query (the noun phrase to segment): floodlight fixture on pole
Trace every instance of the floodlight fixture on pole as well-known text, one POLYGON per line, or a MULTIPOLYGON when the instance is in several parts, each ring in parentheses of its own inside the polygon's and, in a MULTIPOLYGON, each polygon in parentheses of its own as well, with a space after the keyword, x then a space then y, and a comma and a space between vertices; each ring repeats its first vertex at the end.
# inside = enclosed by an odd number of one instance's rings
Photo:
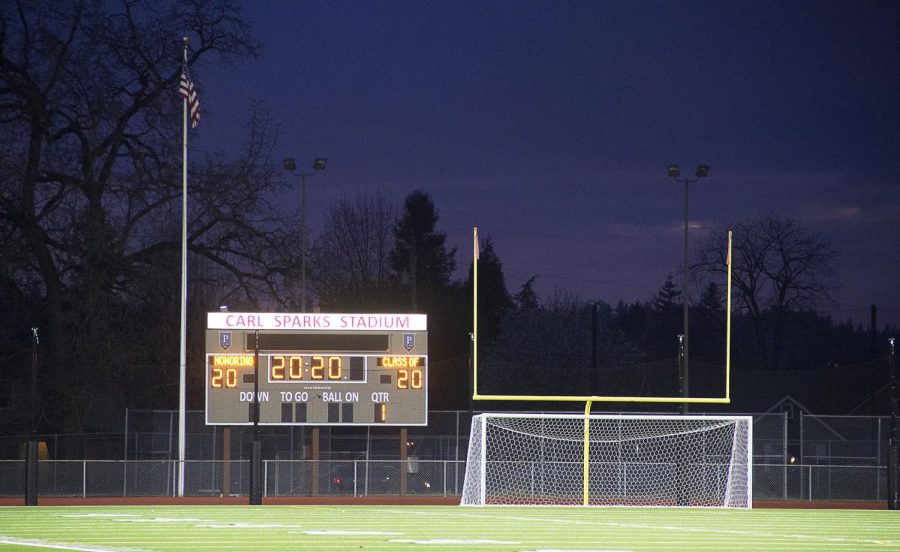
MULTIPOLYGON (((689 388, 689 306, 690 302, 688 289, 689 267, 688 232, 689 228, 688 209, 688 192, 689 184, 708 176, 710 167, 704 164, 698 165, 696 169, 694 178, 681 178, 680 167, 676 164, 670 164, 667 168, 667 175, 676 182, 684 184, 684 263, 682 293, 683 309, 683 354, 682 373, 678 376, 681 384, 681 395, 686 398, 690 397, 689 388)), ((683 403, 682 408, 682 413, 688 413, 688 403, 683 403)))
MULTIPOLYGON (((301 303, 300 312, 306 312, 306 299, 307 293, 306 276, 307 236, 305 219, 306 207, 306 178, 313 176, 318 172, 325 169, 327 162, 326 158, 319 157, 314 160, 311 173, 301 173, 301 241, 302 245, 301 268, 301 303)), ((296 169, 296 160, 292 157, 288 157, 283 160, 283 165, 285 170, 293 174, 296 169)))

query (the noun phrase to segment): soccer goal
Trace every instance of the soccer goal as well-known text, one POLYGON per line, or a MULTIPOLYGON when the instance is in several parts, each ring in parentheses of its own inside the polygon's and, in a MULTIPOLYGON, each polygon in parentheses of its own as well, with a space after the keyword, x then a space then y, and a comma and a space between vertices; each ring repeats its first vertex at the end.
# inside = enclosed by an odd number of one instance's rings
POLYGON ((487 413, 473 417, 461 505, 576 505, 717 507, 752 508, 752 418, 746 416, 578 415, 487 413))

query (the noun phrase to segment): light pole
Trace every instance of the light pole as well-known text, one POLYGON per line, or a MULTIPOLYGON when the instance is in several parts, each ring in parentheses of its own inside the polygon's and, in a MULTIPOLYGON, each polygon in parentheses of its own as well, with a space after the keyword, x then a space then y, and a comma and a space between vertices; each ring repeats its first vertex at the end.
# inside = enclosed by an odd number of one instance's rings
MULTIPOLYGON (((317 172, 325 169, 327 162, 327 158, 315 158, 313 165, 313 172, 309 173, 301 173, 301 238, 302 246, 301 269, 301 312, 306 312, 306 294, 307 296, 306 275, 307 240, 306 233, 305 218, 306 206, 306 178, 314 176, 317 172)), ((293 174, 296 169, 296 163, 294 158, 285 158, 283 161, 284 169, 293 174)))
MULTIPOLYGON (((684 264, 682 293, 683 307, 683 371, 680 379, 681 387, 680 391, 683 398, 689 398, 689 295, 688 291, 689 265, 688 232, 689 228, 688 209, 688 192, 689 184, 708 176, 709 165, 697 165, 694 179, 688 178, 680 178, 681 174, 679 165, 669 165, 667 170, 668 174, 675 182, 684 184, 684 264)), ((687 402, 682 405, 682 412, 687 413, 689 408, 687 402)))

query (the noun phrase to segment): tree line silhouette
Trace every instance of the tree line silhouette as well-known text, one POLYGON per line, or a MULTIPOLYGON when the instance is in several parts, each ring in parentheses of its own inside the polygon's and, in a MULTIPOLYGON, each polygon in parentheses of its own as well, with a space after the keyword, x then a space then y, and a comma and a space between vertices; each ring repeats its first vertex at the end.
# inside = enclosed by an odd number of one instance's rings
MULTIPOLYGON (((258 55, 261 49, 232 1, 208 0, 152 6, 72 0, 0 4, 0 308, 0 434, 32 431, 75 432, 104 427, 126 408, 174 408, 177 402, 181 217, 180 99, 177 93, 183 34, 192 36, 189 64, 258 55), (39 409, 35 423, 31 416, 31 371, 36 372, 39 409)), ((321 229, 302 228, 277 200, 288 184, 270 158, 277 129, 267 112, 253 104, 247 114, 247 144, 238 156, 211 153, 192 161, 189 174, 188 250, 188 408, 203 408, 205 313, 227 303, 234 310, 297 311, 300 297, 301 235, 310 233, 308 292, 319 310, 337 312, 421 312, 429 315, 430 406, 437 409, 470 407, 471 274, 458 279, 461 267, 440 226, 439 211, 426 190, 412 190, 398 207, 376 192, 335 201, 321 229)), ((561 292, 539 298, 533 277, 511 293, 491 239, 482 242, 478 279, 482 390, 508 393, 667 394, 674 383, 682 292, 669 276, 654 297, 632 303, 580 300, 561 292)), ((895 330, 871 331, 815 312, 828 299, 827 272, 834 253, 828 244, 797 221, 773 215, 735 223, 735 367, 794 370, 837 364, 884 353, 871 345, 895 330)), ((719 238, 704 245, 690 268, 700 297, 691 306, 691 358, 701 364, 722 362, 724 251, 719 238)))

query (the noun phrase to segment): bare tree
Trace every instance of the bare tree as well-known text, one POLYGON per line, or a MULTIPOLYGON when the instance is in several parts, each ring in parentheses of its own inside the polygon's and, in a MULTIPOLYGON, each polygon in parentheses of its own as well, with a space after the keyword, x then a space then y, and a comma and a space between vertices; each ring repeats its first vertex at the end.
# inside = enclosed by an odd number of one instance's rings
MULTIPOLYGON (((80 385, 87 389, 108 373, 111 385, 125 359, 101 351, 121 350, 125 328, 134 326, 133 303, 159 294, 151 289, 154 281, 177 285, 173 264, 180 246, 181 157, 180 152, 181 103, 177 93, 184 34, 192 40, 188 64, 197 67, 212 54, 225 58, 256 54, 259 48, 232 0, 141 1, 59 0, 33 1, 16 0, 0 4, 0 224, 3 289, 27 309, 32 323, 44 327, 42 344, 47 351, 45 382, 58 387, 43 390, 54 400, 76 395, 72 390, 80 385)), ((191 175, 189 238, 193 267, 201 258, 228 273, 241 291, 250 297, 275 282, 254 252, 288 239, 265 230, 263 192, 273 184, 267 163, 268 140, 259 135, 239 161, 208 160, 191 175)), ((252 126, 267 135, 265 117, 254 116, 252 126)), ((69 413, 83 407, 90 397, 79 396, 69 413)))
MULTIPOLYGON (((734 261, 732 275, 736 301, 749 316, 752 322, 758 350, 766 367, 778 367, 782 351, 789 314, 813 308, 829 298, 829 287, 825 279, 834 253, 832 247, 820 236, 807 229, 798 220, 770 215, 757 220, 747 219, 735 225, 733 248, 734 261)), ((726 232, 723 228, 716 231, 699 252, 694 268, 708 275, 723 275, 726 270, 726 247, 721 237, 726 232)))
POLYGON ((389 255, 393 246, 393 227, 396 217, 396 211, 382 195, 358 194, 355 199, 341 199, 332 205, 322 232, 311 251, 311 280, 318 298, 326 308, 375 308, 383 306, 391 298, 389 292, 397 280, 390 266, 389 255))

